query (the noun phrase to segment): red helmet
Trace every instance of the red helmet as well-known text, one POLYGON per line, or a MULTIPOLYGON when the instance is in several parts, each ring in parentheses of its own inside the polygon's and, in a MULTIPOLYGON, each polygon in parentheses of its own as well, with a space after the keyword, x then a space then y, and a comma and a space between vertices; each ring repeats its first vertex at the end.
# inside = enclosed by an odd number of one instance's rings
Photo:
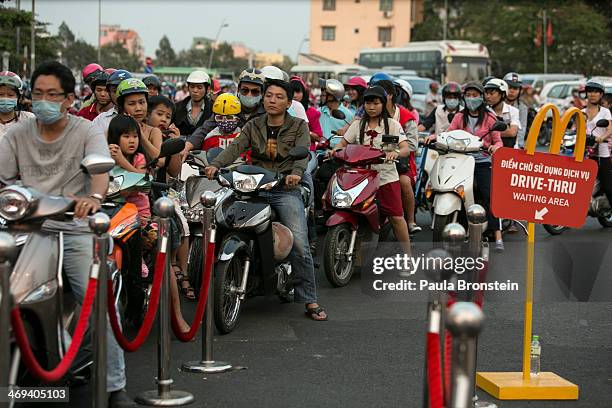
POLYGON ((82 71, 82 77, 84 81, 88 81, 87 80, 90 75, 103 70, 102 66, 96 63, 91 63, 84 67, 82 71))
POLYGON ((108 68, 103 71, 106 72, 109 76, 117 70, 114 68, 108 68))
POLYGON ((212 80, 213 84, 213 94, 217 94, 221 92, 221 87, 220 82, 218 79, 214 79, 212 80))
POLYGON ((305 90, 308 90, 308 88, 305 82, 300 76, 294 75, 290 77, 290 82, 294 82, 294 81, 298 82, 302 85, 305 90))
POLYGON ((359 76, 356 76, 351 78, 343 85, 348 86, 357 87, 361 87, 365 89, 368 87, 366 82, 363 78, 359 76))

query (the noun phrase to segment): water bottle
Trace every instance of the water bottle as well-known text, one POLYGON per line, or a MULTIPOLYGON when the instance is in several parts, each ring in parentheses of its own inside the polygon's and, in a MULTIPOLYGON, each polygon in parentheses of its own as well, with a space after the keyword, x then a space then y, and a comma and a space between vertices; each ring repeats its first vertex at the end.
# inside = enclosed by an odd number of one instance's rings
POLYGON ((531 346, 531 360, 530 371, 531 375, 537 375, 540 373, 541 351, 541 346, 538 335, 533 335, 531 346))

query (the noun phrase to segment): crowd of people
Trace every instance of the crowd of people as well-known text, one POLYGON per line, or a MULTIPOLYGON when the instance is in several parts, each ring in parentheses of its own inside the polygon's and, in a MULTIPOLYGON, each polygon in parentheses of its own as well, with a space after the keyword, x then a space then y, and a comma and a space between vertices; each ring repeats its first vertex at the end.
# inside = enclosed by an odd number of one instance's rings
MULTIPOLYGON (((329 155, 349 144, 360 144, 381 148, 381 134, 398 136, 398 149, 386 153, 386 163, 374 166, 381 176, 377 199, 381 215, 388 218, 398 241, 410 254, 410 236, 422 230, 415 220, 416 152, 418 148, 418 132, 428 132, 427 141, 433 141, 441 132, 460 129, 480 137, 486 150, 474 155, 476 163, 474 175, 483 198, 497 251, 505 249, 499 222, 489 211, 491 176, 491 157, 501 146, 523 149, 534 97, 523 86, 520 73, 511 72, 500 78, 490 77, 481 82, 433 84, 426 99, 426 111, 421 114, 411 105, 412 89, 409 83, 384 72, 373 75, 368 82, 357 75, 343 83, 335 79, 327 79, 316 93, 300 76, 291 76, 277 67, 247 68, 239 75, 235 93, 226 92, 204 71, 194 70, 174 95, 163 95, 162 83, 154 74, 141 80, 123 69, 106 69, 95 63, 83 68, 82 78, 92 91, 75 111, 75 78, 68 68, 57 62, 48 62, 37 67, 31 79, 31 109, 25 99, 25 89, 20 77, 9 71, 0 74, 0 177, 7 182, 18 180, 45 193, 59 195, 63 183, 78 167, 83 157, 91 153, 110 155, 118 166, 130 172, 145 173, 145 164, 158 157, 162 142, 169 138, 183 138, 186 142, 184 152, 158 161, 155 178, 163 183, 178 176, 188 152, 194 150, 225 149, 204 171, 211 179, 218 170, 244 154, 248 162, 285 174, 285 185, 262 194, 276 211, 280 220, 295 235, 294 247, 289 256, 293 269, 302 282, 295 287, 295 302, 304 303, 306 315, 316 321, 328 320, 326 310, 318 303, 312 251, 316 248, 303 214, 304 204, 296 188, 300 183, 313 184, 301 161, 285 160, 291 147, 304 146, 313 151, 321 140, 330 140, 329 155), (503 132, 490 130, 498 119, 509 125, 503 132)), ((601 81, 589 80, 585 88, 587 129, 597 138, 599 175, 611 203, 612 166, 610 162, 612 127, 594 129, 598 119, 612 119, 607 104, 610 100, 601 81)), ((77 178, 62 192, 75 197, 75 217, 83 217, 99 209, 107 193, 108 175, 77 178)), ((71 285, 82 300, 89 266, 81 260, 93 258, 90 240, 74 234, 66 242, 65 270, 71 285)), ((125 391, 125 367, 121 351, 109 330, 108 337, 108 384, 111 406, 131 406, 132 401, 125 391)), ((179 292, 189 299, 195 298, 192 286, 183 272, 187 266, 188 230, 173 240, 173 263, 178 280, 172 282, 172 302, 180 308, 179 292)), ((149 234, 151 227, 151 199, 145 194, 136 191, 125 198, 137 207, 143 235, 149 234)), ((184 331, 189 327, 182 317, 178 324, 184 331)), ((140 274, 148 275, 147 266, 143 261, 140 274)))

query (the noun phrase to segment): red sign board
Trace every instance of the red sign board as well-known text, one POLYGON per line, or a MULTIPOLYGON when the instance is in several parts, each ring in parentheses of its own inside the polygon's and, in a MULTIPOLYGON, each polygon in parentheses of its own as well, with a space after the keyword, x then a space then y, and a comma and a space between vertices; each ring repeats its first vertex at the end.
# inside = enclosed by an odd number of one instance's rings
POLYGON ((511 148, 500 148, 493 154, 492 162, 491 205, 492 213, 499 218, 524 220, 536 223, 556 225, 578 228, 584 224, 597 172, 597 164, 592 159, 576 163, 572 157, 561 156, 537 152, 533 155, 528 155, 525 151, 511 148))

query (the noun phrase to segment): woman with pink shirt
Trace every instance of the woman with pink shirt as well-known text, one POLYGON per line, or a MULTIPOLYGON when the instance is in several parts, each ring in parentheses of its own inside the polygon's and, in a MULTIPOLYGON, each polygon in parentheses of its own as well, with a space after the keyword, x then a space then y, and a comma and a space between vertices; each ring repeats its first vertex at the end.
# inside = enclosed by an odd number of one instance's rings
MULTIPOLYGON (((496 115, 484 104, 484 88, 479 82, 469 82, 463 86, 463 98, 465 106, 464 110, 456 113, 447 131, 458 130, 463 130, 480 138, 483 144, 482 148, 488 151, 473 154, 475 161, 474 175, 478 189, 482 197, 488 220, 488 228, 494 230, 495 240, 495 250, 503 252, 504 248, 499 220, 491 214, 490 207, 491 167, 491 155, 499 148, 503 146, 500 132, 491 130, 497 121, 496 115)), ((431 135, 426 140, 427 142, 435 140, 435 135, 431 135)))
POLYGON ((323 134, 319 119, 321 114, 317 109, 312 106, 309 106, 309 91, 305 83, 301 77, 297 76, 291 76, 290 82, 294 92, 293 97, 294 100, 301 103, 304 107, 308 120, 308 124, 311 140, 310 150, 314 152, 316 144, 321 138, 323 134))

